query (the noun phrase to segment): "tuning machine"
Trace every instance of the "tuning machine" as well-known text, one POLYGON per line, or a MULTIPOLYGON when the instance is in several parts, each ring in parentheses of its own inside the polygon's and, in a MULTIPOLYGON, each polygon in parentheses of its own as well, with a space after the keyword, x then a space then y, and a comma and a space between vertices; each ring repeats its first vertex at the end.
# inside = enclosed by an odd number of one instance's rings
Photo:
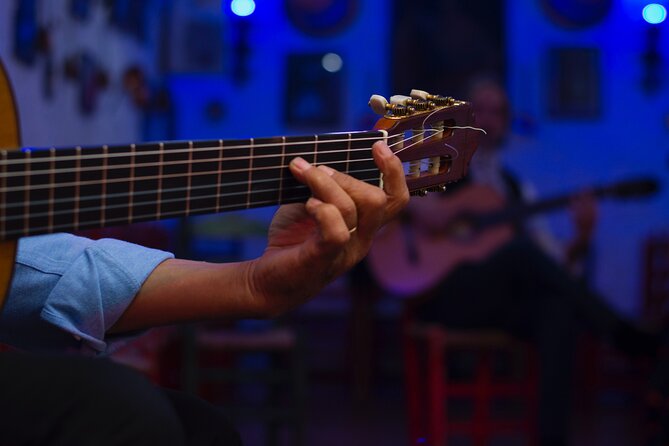
POLYGON ((428 194, 428 190, 426 189, 419 189, 412 192, 410 192, 410 196, 413 196, 424 197, 428 194))
POLYGON ((447 188, 445 184, 443 185, 441 185, 433 187, 427 188, 427 192, 434 192, 441 193, 445 192, 447 188))
POLYGON ((438 106, 449 106, 454 104, 455 100, 451 97, 442 96, 438 95, 433 95, 427 92, 422 90, 412 89, 410 94, 411 98, 418 100, 428 101, 432 102, 438 106))
POLYGON ((384 96, 374 94, 371 97, 368 104, 376 114, 380 115, 403 116, 409 115, 415 111, 415 109, 400 103, 390 101, 390 104, 384 96))

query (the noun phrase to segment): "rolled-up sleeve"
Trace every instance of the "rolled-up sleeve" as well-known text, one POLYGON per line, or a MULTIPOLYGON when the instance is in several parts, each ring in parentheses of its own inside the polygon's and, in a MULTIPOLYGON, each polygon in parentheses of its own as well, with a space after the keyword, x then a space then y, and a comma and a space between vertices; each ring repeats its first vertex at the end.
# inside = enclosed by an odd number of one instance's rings
POLYGON ((81 347, 89 347, 98 352, 104 352, 107 348, 106 332, 120 317, 132 301, 144 282, 158 264, 174 256, 170 253, 112 239, 91 240, 66 234, 55 234, 23 239, 19 242, 14 278, 4 311, 0 320, 0 339, 9 338, 9 342, 24 348, 52 350, 70 348, 72 340, 81 347), (58 330, 60 334, 50 333, 52 329, 58 330))

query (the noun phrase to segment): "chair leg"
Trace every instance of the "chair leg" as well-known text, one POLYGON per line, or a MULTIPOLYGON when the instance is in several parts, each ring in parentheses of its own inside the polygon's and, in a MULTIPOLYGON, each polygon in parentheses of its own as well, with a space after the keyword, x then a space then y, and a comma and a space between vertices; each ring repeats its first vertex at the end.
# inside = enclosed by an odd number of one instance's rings
POLYGON ((444 382, 446 374, 445 365, 445 354, 443 346, 443 341, 438 333, 429 334, 428 345, 428 370, 427 375, 428 385, 432 392, 428 395, 430 412, 428 415, 429 425, 429 444, 434 445, 445 446, 447 442, 445 427, 446 414, 445 403, 447 396, 445 391, 444 382))
POLYGON ((426 404, 425 391, 425 386, 421 379, 420 360, 417 341, 406 335, 403 340, 403 350, 405 369, 405 384, 407 403, 408 421, 409 443, 411 446, 415 446, 424 442, 427 435, 425 423, 425 417, 424 404, 426 404))

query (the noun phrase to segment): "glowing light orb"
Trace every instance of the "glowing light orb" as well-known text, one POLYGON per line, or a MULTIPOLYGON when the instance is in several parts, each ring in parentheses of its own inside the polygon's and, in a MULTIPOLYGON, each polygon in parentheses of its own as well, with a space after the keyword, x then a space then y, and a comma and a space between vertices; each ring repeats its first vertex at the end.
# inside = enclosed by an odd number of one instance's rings
POLYGON ((230 5, 230 8, 233 13, 238 16, 245 17, 251 15, 255 10, 255 2, 252 0, 233 0, 230 5))
POLYGON ((662 5, 655 3, 649 4, 644 7, 642 14, 645 21, 651 24, 659 24, 664 22, 667 16, 667 12, 666 8, 662 5))
POLYGON ((334 73, 340 71, 343 65, 343 61, 341 57, 335 53, 328 53, 323 56, 322 61, 322 65, 325 70, 329 72, 334 73))

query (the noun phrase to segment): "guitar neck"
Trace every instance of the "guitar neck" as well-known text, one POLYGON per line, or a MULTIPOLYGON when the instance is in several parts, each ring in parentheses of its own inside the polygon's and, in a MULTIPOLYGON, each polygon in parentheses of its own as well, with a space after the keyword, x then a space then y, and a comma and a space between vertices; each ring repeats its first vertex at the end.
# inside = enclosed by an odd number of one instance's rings
MULTIPOLYGON (((480 229, 487 227, 505 223, 521 223, 525 220, 535 215, 548 212, 568 206, 571 202, 580 193, 576 192, 557 196, 531 203, 523 203, 510 206, 500 211, 480 216, 476 218, 476 226, 480 229)), ((610 194, 610 187, 598 187, 589 191, 596 197, 604 197, 610 194)))
POLYGON ((324 164, 368 183, 379 184, 380 174, 372 158, 371 147, 375 141, 388 138, 385 130, 295 137, 153 143, 135 145, 38 149, 30 148, 14 151, 0 151, 0 240, 10 240, 25 236, 127 224, 138 222, 283 204, 307 200, 310 190, 294 179, 287 167, 291 159, 300 156, 313 164, 324 164))

